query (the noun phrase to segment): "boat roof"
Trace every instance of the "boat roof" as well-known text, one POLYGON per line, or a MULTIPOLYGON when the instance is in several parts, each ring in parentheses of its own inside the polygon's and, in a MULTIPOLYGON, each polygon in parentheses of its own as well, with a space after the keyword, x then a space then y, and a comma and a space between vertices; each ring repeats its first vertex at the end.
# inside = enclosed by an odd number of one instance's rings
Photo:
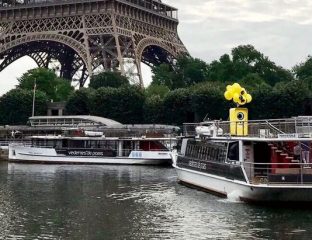
POLYGON ((69 125, 73 126, 74 125, 92 125, 113 126, 122 126, 122 124, 121 123, 111 119, 96 116, 86 115, 74 115, 70 116, 38 116, 30 117, 29 120, 31 124, 31 126, 35 126, 35 127, 39 126, 64 125, 64 126, 69 125))
POLYGON ((80 127, 84 128, 89 127, 95 127, 99 130, 103 129, 122 130, 146 130, 150 129, 165 130, 170 130, 179 131, 180 129, 179 127, 171 125, 155 124, 123 124, 114 120, 102 117, 87 115, 73 115, 71 116, 39 116, 29 117, 29 121, 32 127, 44 128, 55 127, 67 128, 70 127, 80 127))
POLYGON ((100 137, 80 136, 64 136, 60 135, 56 136, 51 136, 47 135, 49 136, 32 136, 28 138, 32 139, 51 140, 65 139, 80 140, 112 140, 139 141, 165 141, 174 140, 177 138, 161 137, 157 137, 153 138, 149 137, 150 138, 142 137, 106 137, 104 136, 100 137))

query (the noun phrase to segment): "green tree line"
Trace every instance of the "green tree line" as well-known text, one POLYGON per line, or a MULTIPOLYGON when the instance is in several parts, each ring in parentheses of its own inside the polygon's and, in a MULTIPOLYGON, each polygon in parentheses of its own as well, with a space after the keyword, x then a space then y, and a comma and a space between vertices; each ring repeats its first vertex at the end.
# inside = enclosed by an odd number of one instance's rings
POLYGON ((36 115, 46 115, 46 109, 45 104, 49 101, 66 101, 66 114, 82 115, 86 114, 101 116, 129 124, 140 123, 152 123, 175 124, 179 125, 185 122, 201 121, 205 118, 227 120, 229 108, 235 106, 224 99, 224 92, 227 85, 237 82, 247 89, 253 96, 253 101, 246 106, 250 109, 250 119, 279 118, 312 114, 312 57, 308 57, 304 62, 300 63, 289 70, 277 65, 249 44, 232 49, 231 54, 225 54, 218 59, 210 63, 188 56, 182 56, 178 58, 174 65, 161 64, 152 68, 153 76, 151 85, 145 89, 130 84, 127 78, 117 73, 107 72, 101 73, 92 77, 88 88, 82 88, 76 91, 71 87, 69 81, 57 77, 53 71, 45 69, 34 69, 27 72, 20 78, 17 87, 0 98, 0 124, 21 124, 26 122, 31 113, 32 92, 35 82, 37 83, 36 106, 36 115))

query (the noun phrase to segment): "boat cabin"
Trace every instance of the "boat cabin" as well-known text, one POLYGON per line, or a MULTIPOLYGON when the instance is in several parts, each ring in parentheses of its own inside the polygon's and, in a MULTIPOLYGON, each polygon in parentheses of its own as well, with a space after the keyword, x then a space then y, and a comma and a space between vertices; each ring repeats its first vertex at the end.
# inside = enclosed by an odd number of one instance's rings
POLYGON ((136 138, 107 138, 103 136, 101 137, 87 137, 77 136, 73 137, 59 136, 33 136, 31 139, 31 147, 42 147, 55 148, 58 154, 70 155, 77 156, 81 155, 83 156, 88 154, 93 156, 97 155, 99 156, 118 157, 129 156, 132 151, 169 151, 169 149, 173 143, 173 140, 169 138, 168 139, 136 138))
POLYGON ((181 151, 181 156, 178 161, 178 165, 195 170, 220 176, 235 180, 245 181, 249 183, 258 184, 312 184, 312 117, 300 117, 288 119, 240 122, 224 122, 220 121, 206 122, 204 126, 210 131, 203 132, 203 128, 198 128, 198 125, 187 125, 186 137, 183 141, 181 151), (241 134, 233 134, 233 125, 242 129, 241 134))

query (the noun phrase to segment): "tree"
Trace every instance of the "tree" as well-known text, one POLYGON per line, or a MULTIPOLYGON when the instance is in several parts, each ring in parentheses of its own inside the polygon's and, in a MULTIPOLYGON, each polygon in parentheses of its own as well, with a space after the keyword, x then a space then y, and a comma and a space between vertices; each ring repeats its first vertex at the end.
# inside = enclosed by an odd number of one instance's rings
POLYGON ((146 88, 145 92, 148 97, 157 96, 161 97, 159 98, 164 98, 164 96, 170 92, 170 90, 167 86, 163 85, 152 84, 147 88, 146 88))
POLYGON ((123 76, 119 73, 115 72, 104 72, 100 73, 91 77, 89 87, 93 88, 94 89, 98 89, 102 87, 108 87, 117 88, 130 85, 128 80, 127 77, 123 76))
POLYGON ((193 85, 197 83, 205 81, 207 76, 208 66, 205 62, 199 59, 188 56, 182 56, 177 59, 176 63, 172 66, 167 64, 163 64, 156 66, 152 68, 153 76, 153 80, 152 84, 159 85, 163 85, 167 87, 172 90, 189 86, 193 85))
POLYGON ((247 74, 245 77, 244 76, 240 82, 244 87, 250 89, 255 88, 264 84, 266 84, 266 83, 262 77, 260 77, 258 73, 249 73, 251 74, 247 74))
POLYGON ((179 74, 185 84, 185 86, 191 86, 193 85, 204 81, 207 80, 208 64, 203 61, 197 58, 193 58, 189 56, 185 56, 179 57, 177 61, 177 69, 179 70, 179 74))
POLYGON ((99 88, 96 92, 94 96, 93 103, 93 108, 91 114, 104 117, 113 119, 122 123, 134 124, 135 123, 141 123, 143 116, 143 106, 145 99, 144 95, 142 91, 139 87, 133 86, 126 86, 119 88, 99 88))
POLYGON ((208 76, 208 80, 212 81, 231 82, 239 82, 243 79, 247 80, 246 77, 251 74, 257 74, 261 78, 268 84, 272 86, 279 82, 286 81, 293 81, 293 76, 290 71, 278 66, 258 51, 251 45, 243 45, 232 49, 232 57, 226 54, 222 56, 218 61, 213 61, 209 66, 208 76))
POLYGON ((225 82, 223 81, 237 82, 239 79, 235 76, 234 65, 232 61, 230 56, 227 54, 225 54, 220 57, 219 61, 216 60, 211 62, 208 67, 208 73, 207 80, 212 81, 218 81, 225 82))
POLYGON ((91 112, 93 100, 94 99, 93 95, 95 94, 95 90, 91 88, 81 88, 70 95, 70 96, 66 103, 66 113, 70 115, 89 115, 91 112))
POLYGON ((213 120, 218 119, 228 119, 228 110, 227 103, 224 98, 225 85, 217 82, 207 82, 196 85, 192 88, 192 93, 191 97, 192 107, 196 115, 196 121, 202 121, 206 117, 213 120))
POLYGON ((161 64, 157 66, 154 66, 152 69, 153 76, 152 77, 152 81, 151 85, 156 85, 160 86, 161 85, 166 86, 170 89, 173 89, 179 87, 183 87, 184 85, 182 81, 182 79, 179 79, 176 73, 173 69, 169 64, 161 64))
MULTIPOLYGON (((19 89, 14 89, 3 95, 0 99, 0 110, 1 114, 0 117, 0 121, 2 125, 10 124, 25 124, 32 113, 32 108, 33 92, 29 90, 19 89)), ((40 91, 37 91, 35 101, 35 115, 46 115, 46 104, 48 100, 46 94, 40 91)))
POLYGON ((156 124, 165 123, 165 117, 164 104, 164 100, 158 95, 153 95, 149 97, 145 100, 145 101, 143 109, 144 113, 144 123, 156 124))
POLYGON ((169 124, 180 125, 187 122, 193 122, 195 119, 195 114, 191 104, 191 93, 189 89, 177 89, 168 93, 164 99, 164 116, 165 122, 169 124))
POLYGON ((304 81, 296 80, 289 82, 285 83, 281 83, 275 86, 273 93, 274 97, 271 104, 273 110, 274 109, 275 116, 274 117, 278 118, 287 117, 291 117, 300 115, 304 114, 304 106, 307 99, 311 97, 311 93, 308 88, 307 84, 304 81))
POLYGON ((36 81, 36 89, 41 91, 45 93, 50 100, 57 101, 65 101, 74 90, 70 83, 66 80, 58 77, 53 71, 45 68, 36 68, 29 71, 22 75, 22 77, 18 79, 19 83, 17 88, 28 90, 33 90, 36 81))
POLYGON ((299 80, 295 80, 290 82, 282 82, 273 87, 266 84, 260 85, 252 89, 251 93, 253 97, 253 102, 249 105, 250 119, 261 119, 284 118, 296 116, 304 114, 306 106, 307 100, 312 96, 305 82, 299 80))
POLYGON ((310 78, 311 80, 312 74, 312 56, 308 56, 307 60, 304 62, 302 62, 297 65, 293 68, 293 71, 297 79, 302 80, 304 80, 310 78))
POLYGON ((248 105, 249 111, 250 119, 270 119, 275 117, 276 116, 275 111, 276 111, 275 106, 273 107, 272 103, 274 99, 273 87, 265 83, 263 84, 254 86, 254 87, 250 89, 246 89, 251 93, 253 99, 251 103, 248 105))

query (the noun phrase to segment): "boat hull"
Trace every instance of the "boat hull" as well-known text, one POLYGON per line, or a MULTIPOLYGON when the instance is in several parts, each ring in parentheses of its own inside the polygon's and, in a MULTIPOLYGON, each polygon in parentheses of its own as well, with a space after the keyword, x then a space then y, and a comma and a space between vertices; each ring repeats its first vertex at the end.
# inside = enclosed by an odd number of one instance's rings
POLYGON ((174 165, 176 169, 178 176, 178 180, 185 184, 200 188, 207 191, 212 192, 217 195, 232 199, 233 200, 238 200, 248 202, 259 202, 274 203, 278 202, 281 203, 308 202, 312 202, 312 185, 271 185, 263 184, 257 185, 249 184, 244 182, 232 180, 216 176, 178 167, 174 165))
POLYGON ((38 148, 19 146, 10 146, 9 151, 9 162, 35 163, 66 164, 113 164, 136 165, 160 165, 169 164, 172 162, 171 153, 169 152, 133 152, 127 157, 110 157, 88 156, 70 156, 57 154, 53 148, 38 148), (131 157, 133 156, 141 156, 139 157, 131 157))

